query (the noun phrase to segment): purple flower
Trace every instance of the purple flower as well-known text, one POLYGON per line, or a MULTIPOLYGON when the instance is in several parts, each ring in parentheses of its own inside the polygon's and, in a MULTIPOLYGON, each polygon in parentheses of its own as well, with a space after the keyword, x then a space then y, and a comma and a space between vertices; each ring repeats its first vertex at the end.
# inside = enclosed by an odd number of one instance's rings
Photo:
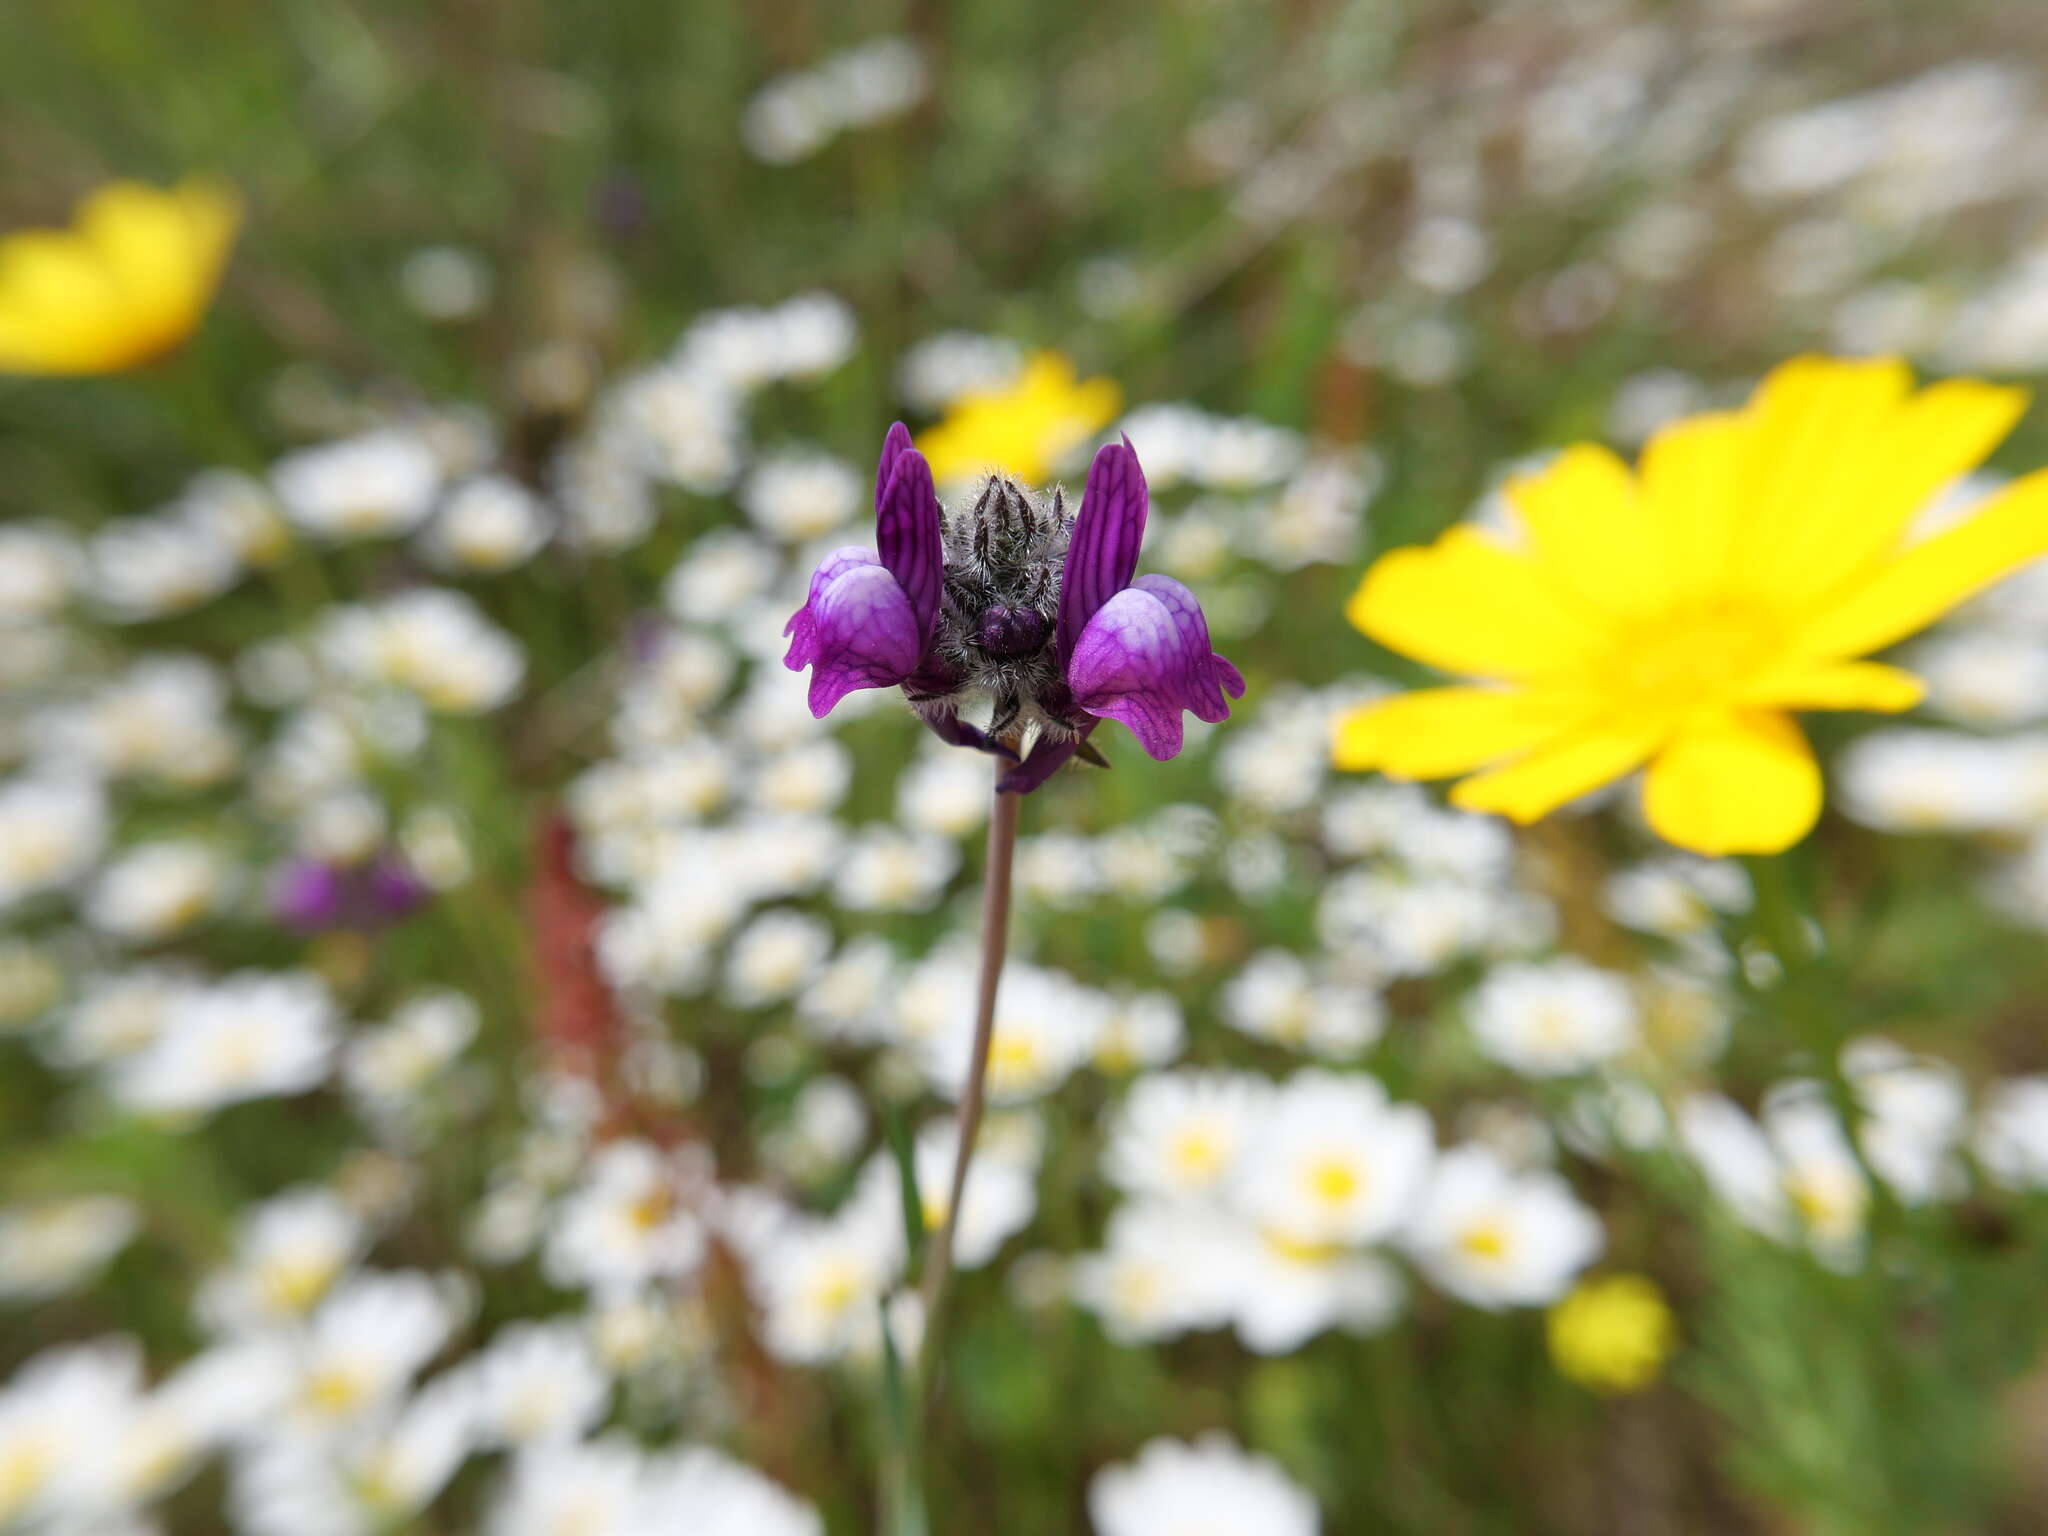
POLYGON ((990 475, 973 501, 949 517, 939 503, 929 467, 900 422, 885 438, 876 480, 877 551, 850 546, 830 553, 812 577, 807 602, 788 622, 788 668, 811 668, 809 707, 820 718, 855 689, 901 686, 919 716, 946 741, 1017 758, 1017 744, 1035 729, 1034 745, 1001 781, 1013 793, 1036 789, 1074 754, 1094 755, 1086 739, 1102 717, 1122 721, 1155 760, 1175 757, 1183 745, 1183 710, 1209 722, 1223 721, 1245 685, 1235 666, 1211 651, 1203 610, 1187 587, 1163 575, 1133 578, 1148 511, 1147 485, 1129 439, 1100 449, 1091 465, 1079 513, 1069 518, 1059 489, 1039 498, 1003 474, 990 475), (988 700, 991 722, 979 729, 959 718, 963 705, 988 700))
POLYGON ((357 865, 303 857, 287 861, 274 876, 271 892, 272 915, 283 925, 308 933, 337 928, 369 929, 402 920, 430 899, 430 890, 396 853, 385 853, 367 864, 357 865))

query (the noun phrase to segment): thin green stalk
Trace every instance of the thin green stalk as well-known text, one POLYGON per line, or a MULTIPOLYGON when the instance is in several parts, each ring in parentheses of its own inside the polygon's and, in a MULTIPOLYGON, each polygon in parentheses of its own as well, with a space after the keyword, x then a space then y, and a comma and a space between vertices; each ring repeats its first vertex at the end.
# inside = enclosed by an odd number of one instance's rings
POLYGON ((932 1378, 947 1291, 951 1277, 954 1236, 968 1172, 985 1105, 986 1080, 998 990, 1006 954, 1011 902, 1011 877, 1022 797, 998 789, 995 793, 988 835, 983 897, 980 970, 975 1024, 968 1072, 959 1103, 957 1147, 943 1220, 926 1252, 922 1292, 924 1316, 921 1377, 928 1386, 932 1378))

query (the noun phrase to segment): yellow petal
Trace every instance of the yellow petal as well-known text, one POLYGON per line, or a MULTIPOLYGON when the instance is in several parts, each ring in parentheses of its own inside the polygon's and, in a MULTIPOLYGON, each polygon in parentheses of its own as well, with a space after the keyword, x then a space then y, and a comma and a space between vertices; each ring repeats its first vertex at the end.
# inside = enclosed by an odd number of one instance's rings
POLYGON ((1860 519, 1910 516, 1916 501, 1895 514, 1891 489, 1883 478, 1886 439, 1912 386, 1910 369, 1899 359, 1843 360, 1808 355, 1781 364, 1766 377, 1745 409, 1754 435, 1743 504, 1747 524, 1730 574, 1742 590, 1768 601, 1789 602, 1810 594, 1807 575, 1816 559, 1827 563, 1834 540, 1860 519))
POLYGON ((1541 470, 1509 481, 1505 495, 1528 531, 1537 560, 1559 593, 1609 613, 1627 615, 1658 607, 1669 596, 1658 578, 1666 567, 1660 540, 1640 505, 1634 480, 1626 464, 1605 448, 1583 443, 1566 449, 1541 470))
POLYGON ((1672 844, 1709 856, 1779 852, 1798 842, 1816 822, 1823 801, 1820 772, 1804 736, 1788 717, 1772 713, 1745 713, 1712 718, 1685 731, 1658 755, 1646 776, 1644 806, 1651 828, 1672 844))
POLYGON ((123 298, 90 246, 71 232, 23 231, 0 241, 0 368, 20 372, 71 372, 86 368, 100 352, 106 317, 118 313, 123 298))
POLYGON ((1452 673, 1505 678, 1522 678, 1568 672, 1588 664, 1598 648, 1599 634, 1589 616, 1569 610, 1553 595, 1531 562, 1470 527, 1456 527, 1429 547, 1394 550, 1373 565, 1347 608, 1347 617, 1365 634, 1400 653, 1452 673))
POLYGON ((1572 734, 1508 766, 1460 782, 1450 793, 1451 802, 1462 809, 1498 813, 1522 823, 1532 822, 1553 810, 1626 775, 1647 760, 1661 742, 1661 731, 1648 726, 1611 726, 1572 734))
POLYGON ((180 327, 192 319, 215 287, 237 223, 239 206, 231 191, 206 181, 192 180, 169 192, 133 183, 116 183, 99 190, 81 208, 76 225, 82 237, 92 244, 140 320, 163 328, 180 327))
POLYGON ((1523 753, 1547 740, 1571 723, 1580 708, 1569 700, 1517 690, 1454 687, 1423 690, 1369 703, 1339 716, 1332 731, 1333 760, 1338 768, 1352 771, 1375 769, 1403 779, 1431 779, 1463 773, 1487 762, 1523 753))
POLYGON ((2013 483, 1962 523, 1912 547, 1840 596, 1795 632, 1788 646, 1788 656, 1806 659, 1849 657, 1881 649, 1921 629, 1973 594, 2048 552, 2048 471, 2038 471, 2013 483))
POLYGON ((1679 601, 1722 591, 1733 554, 1747 521, 1744 486, 1752 449, 1751 423, 1737 413, 1707 413, 1675 422, 1655 433, 1643 450, 1639 478, 1639 500, 1664 549, 1661 585, 1679 601))
POLYGON ((1852 710, 1891 713, 1913 708, 1925 697, 1925 685, 1915 674, 1894 666, 1870 662, 1826 662, 1792 666, 1769 675, 1743 690, 1744 704, 1776 709, 1852 710))
POLYGON ((216 287, 239 219, 239 204, 231 190, 209 181, 193 180, 169 191, 121 181, 99 189, 81 205, 72 231, 27 231, 0 242, 0 370, 62 374, 116 371, 149 361, 178 343, 196 326, 216 287))
POLYGON ((1838 589, 1893 551, 1913 520, 1941 489, 1974 469, 2011 430, 2028 405, 2026 391, 1968 379, 1942 382, 1863 422, 1860 436, 1846 428, 1833 449, 1840 461, 1831 493, 1815 488, 1796 522, 1789 522, 1767 552, 1769 590, 1783 606, 1801 606, 1838 589))

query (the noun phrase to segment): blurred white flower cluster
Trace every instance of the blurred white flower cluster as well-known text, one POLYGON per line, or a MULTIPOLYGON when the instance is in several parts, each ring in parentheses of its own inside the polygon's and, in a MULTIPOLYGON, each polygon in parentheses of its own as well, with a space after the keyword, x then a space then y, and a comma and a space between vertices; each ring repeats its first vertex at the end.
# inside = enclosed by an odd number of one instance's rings
POLYGON ((902 116, 923 100, 928 89, 927 69, 916 46, 904 38, 883 37, 834 55, 810 70, 780 76, 765 84, 746 106, 739 128, 748 150, 763 162, 786 166, 812 157, 842 133, 902 116))

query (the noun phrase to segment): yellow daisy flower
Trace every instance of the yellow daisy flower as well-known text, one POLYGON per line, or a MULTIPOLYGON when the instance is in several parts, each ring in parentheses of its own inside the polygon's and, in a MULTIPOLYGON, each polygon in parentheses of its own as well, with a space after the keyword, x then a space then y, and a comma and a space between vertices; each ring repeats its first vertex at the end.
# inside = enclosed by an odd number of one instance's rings
POLYGON ((1928 535, 1915 523, 1936 493, 1976 466, 2013 427, 2028 402, 2025 392, 1966 379, 1915 390, 1905 363, 1802 357, 1774 369, 1742 409, 1681 419, 1652 438, 1634 471, 1603 447, 1579 444, 1505 489, 1517 526, 1506 538, 1461 525, 1430 546, 1393 551, 1372 566, 1347 609, 1354 625, 1389 648, 1475 682, 1393 696, 1338 719, 1332 741, 1337 766, 1421 780, 1479 772, 1453 787, 1454 804, 1527 822, 1646 765, 1645 811, 1662 838, 1708 855, 1782 851, 1806 835, 1822 808, 1821 775, 1792 710, 1905 711, 1923 696, 1920 680, 1897 667, 1856 659, 1911 635, 1969 596, 2048 551, 2048 471, 2014 481, 1953 526, 1928 535))
POLYGON ((1078 380, 1072 361, 1057 353, 1044 350, 1031 356, 1016 380, 1000 389, 967 394, 952 404, 943 420, 919 437, 917 444, 939 483, 964 479, 989 469, 1001 470, 1029 484, 1045 484, 1060 462, 1110 422, 1121 407, 1121 391, 1111 379, 1078 380))
POLYGON ((1548 1313, 1546 1335, 1553 1362, 1563 1375, 1589 1389, 1602 1392, 1633 1392, 1654 1382, 1676 1344, 1676 1321, 1659 1288, 1649 1278, 1635 1274, 1617 1274, 1584 1281, 1548 1313))
POLYGON ((167 191, 125 180, 102 186, 83 201, 69 230, 24 230, 0 239, 0 371, 44 376, 115 373, 140 366, 171 351, 197 327, 218 285, 240 218, 240 203, 230 188, 195 178, 167 191))

